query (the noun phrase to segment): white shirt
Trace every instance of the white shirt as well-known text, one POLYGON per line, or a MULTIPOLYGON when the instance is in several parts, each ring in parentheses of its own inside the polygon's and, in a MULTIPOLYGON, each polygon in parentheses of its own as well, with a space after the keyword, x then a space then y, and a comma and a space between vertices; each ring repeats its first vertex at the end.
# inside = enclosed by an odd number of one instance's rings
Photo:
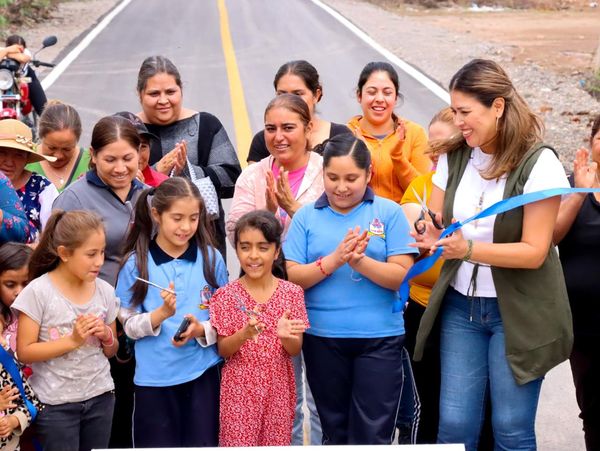
MULTIPOLYGON (((485 171, 492 159, 492 155, 482 152, 480 148, 474 148, 456 192, 453 208, 454 217, 459 221, 464 221, 479 212, 502 200, 507 178, 505 175, 498 180, 487 180, 481 177, 480 173, 485 171)), ((562 165, 554 153, 549 149, 544 149, 536 162, 524 187, 524 194, 554 188, 570 188, 569 183, 562 165)), ((472 295, 480 297, 497 297, 493 281, 490 266, 480 265, 476 282, 476 294, 469 290, 474 263, 464 262, 459 268, 451 285, 455 289, 464 295, 472 295)), ((496 215, 492 215, 464 225, 461 230, 465 239, 483 242, 493 242, 493 229, 496 215)), ((448 178, 448 169, 447 154, 440 156, 436 172, 433 177, 433 182, 436 186, 445 191, 448 178)))

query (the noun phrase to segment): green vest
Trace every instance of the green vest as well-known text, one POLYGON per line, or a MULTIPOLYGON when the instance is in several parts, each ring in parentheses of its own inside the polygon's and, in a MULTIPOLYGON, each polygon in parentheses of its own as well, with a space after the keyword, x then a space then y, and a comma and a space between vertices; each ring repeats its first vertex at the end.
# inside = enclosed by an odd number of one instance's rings
MULTIPOLYGON (((544 262, 538 269, 523 269, 491 267, 492 274, 505 333, 506 355, 517 383, 523 384, 543 376, 552 368, 568 358, 570 354, 573 340, 572 320, 562 268, 555 248, 551 244, 544 262)), ((445 261, 439 278, 432 290, 428 305, 420 323, 414 355, 415 360, 421 360, 426 341, 434 325, 446 291, 462 261, 456 259, 445 261)), ((471 154, 471 148, 465 147, 448 154, 448 179, 444 199, 443 215, 447 226, 453 215, 453 208, 456 190, 463 175, 471 154)), ((503 199, 522 194, 526 182, 543 148, 553 148, 540 143, 528 151, 519 166, 509 174, 503 195, 503 199)), ((497 215, 494 225, 493 243, 520 242, 522 232, 523 207, 497 215)))

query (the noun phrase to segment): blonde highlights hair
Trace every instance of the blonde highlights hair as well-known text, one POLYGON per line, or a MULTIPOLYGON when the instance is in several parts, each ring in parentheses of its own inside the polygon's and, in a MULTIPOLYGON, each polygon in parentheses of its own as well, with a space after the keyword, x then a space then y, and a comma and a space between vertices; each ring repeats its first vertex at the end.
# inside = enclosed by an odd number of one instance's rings
MULTIPOLYGON (((517 167, 528 150, 535 144, 542 141, 543 125, 538 115, 534 114, 520 94, 515 89, 509 77, 499 64, 491 60, 479 59, 474 59, 461 68, 452 78, 449 87, 450 92, 457 91, 472 97, 487 108, 491 108, 495 100, 501 97, 504 101, 504 112, 497 122, 497 133, 495 139, 495 149, 490 166, 482 175, 486 179, 496 179, 512 171, 517 167)), ((450 152, 465 146, 466 142, 462 135, 457 135, 440 147, 441 152, 450 152)))
POLYGON ((98 231, 105 233, 104 226, 101 218, 95 213, 85 210, 75 210, 71 211, 55 210, 48 220, 42 234, 39 242, 31 257, 29 264, 29 279, 32 280, 41 276, 44 274, 53 270, 59 265, 60 261, 58 253, 58 247, 63 246, 69 250, 74 250, 81 246, 89 237, 93 232, 98 231))

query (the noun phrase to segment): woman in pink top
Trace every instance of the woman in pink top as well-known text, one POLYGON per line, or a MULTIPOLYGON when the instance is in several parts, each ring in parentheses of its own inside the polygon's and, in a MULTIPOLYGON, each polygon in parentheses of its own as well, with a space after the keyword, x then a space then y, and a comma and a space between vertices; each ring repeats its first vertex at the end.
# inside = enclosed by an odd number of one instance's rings
POLYGON ((266 209, 274 213, 283 225, 285 236, 294 213, 304 204, 316 200, 323 192, 322 157, 309 150, 309 139, 312 125, 309 108, 301 97, 291 94, 280 94, 270 102, 265 111, 265 143, 271 155, 244 169, 236 183, 234 195, 226 227, 229 240, 233 245, 233 235, 236 223, 241 216, 253 210, 266 209))

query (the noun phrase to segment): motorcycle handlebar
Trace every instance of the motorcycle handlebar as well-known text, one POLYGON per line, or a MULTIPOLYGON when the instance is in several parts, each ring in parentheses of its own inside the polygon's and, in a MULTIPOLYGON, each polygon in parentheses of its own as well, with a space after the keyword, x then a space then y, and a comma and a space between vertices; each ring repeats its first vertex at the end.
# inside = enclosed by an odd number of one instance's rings
POLYGON ((43 62, 38 60, 32 60, 31 63, 32 64, 36 67, 41 67, 39 66, 51 68, 55 67, 55 64, 43 62))

